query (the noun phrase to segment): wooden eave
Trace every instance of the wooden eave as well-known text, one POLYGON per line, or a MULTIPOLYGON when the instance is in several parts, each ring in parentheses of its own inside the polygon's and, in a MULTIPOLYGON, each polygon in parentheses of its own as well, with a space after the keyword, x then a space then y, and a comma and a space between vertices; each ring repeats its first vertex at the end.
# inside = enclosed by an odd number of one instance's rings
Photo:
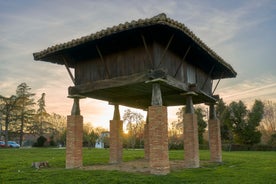
MULTIPOLYGON (((136 21, 127 22, 123 24, 102 30, 93 34, 86 36, 61 44, 56 45, 39 52, 33 54, 35 60, 40 60, 64 65, 64 57, 68 61, 69 67, 74 67, 77 62, 83 57, 88 54, 91 57, 98 57, 95 46, 100 45, 102 50, 106 55, 121 47, 112 46, 112 41, 117 39, 119 44, 122 42, 122 47, 133 46, 138 43, 143 34, 149 42, 155 34, 156 40, 152 40, 164 44, 172 34, 175 34, 176 40, 175 38, 170 49, 181 57, 187 47, 192 46, 191 53, 193 54, 197 61, 191 61, 195 58, 190 59, 191 64, 203 69, 208 73, 214 65, 215 68, 211 75, 211 79, 231 78, 237 75, 232 66, 227 63, 211 49, 183 24, 166 17, 164 13, 148 19, 140 19, 136 21), (110 47, 106 48, 106 44, 110 47), (131 39, 134 39, 131 44, 131 39), (163 36, 156 36, 159 34, 163 36), (94 48, 92 51, 91 47, 94 48), (124 43, 128 44, 123 45, 124 43)), ((189 58, 187 58, 188 62, 189 58)))

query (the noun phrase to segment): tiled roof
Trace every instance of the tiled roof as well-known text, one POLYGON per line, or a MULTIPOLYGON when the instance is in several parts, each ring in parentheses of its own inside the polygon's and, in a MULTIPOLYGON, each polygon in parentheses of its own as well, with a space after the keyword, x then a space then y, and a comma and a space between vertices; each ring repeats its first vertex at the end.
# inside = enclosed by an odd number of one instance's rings
POLYGON ((136 21, 134 20, 130 22, 126 22, 123 24, 119 24, 119 25, 104 29, 93 34, 88 35, 77 39, 74 39, 70 41, 65 43, 59 44, 49 47, 43 51, 37 52, 33 54, 35 60, 42 60, 47 57, 55 53, 56 52, 75 47, 79 45, 106 37, 120 32, 129 30, 141 27, 149 26, 159 24, 166 25, 170 27, 172 27, 184 33, 188 36, 211 56, 220 63, 226 67, 233 72, 233 75, 236 76, 236 72, 234 70, 231 65, 226 62, 210 48, 187 27, 184 24, 174 20, 167 17, 166 14, 163 13, 158 15, 151 18, 144 19, 140 19, 136 21))

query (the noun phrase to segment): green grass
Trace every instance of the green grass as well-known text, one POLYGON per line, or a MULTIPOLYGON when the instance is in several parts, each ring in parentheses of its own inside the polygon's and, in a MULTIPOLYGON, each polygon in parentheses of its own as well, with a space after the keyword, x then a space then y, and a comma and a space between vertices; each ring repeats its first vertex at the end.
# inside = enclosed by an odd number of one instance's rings
MULTIPOLYGON (((130 173, 115 171, 109 171, 68 169, 64 169, 65 165, 65 149, 37 148, 29 149, 0 149, 0 183, 57 183, 71 183, 75 184, 94 183, 158 183, 156 184, 168 183, 172 184, 177 183, 260 183, 276 183, 276 152, 223 152, 223 160, 223 165, 203 163, 201 168, 193 169, 185 169, 172 172, 165 176, 160 176, 138 173, 130 173), (31 163, 35 161, 49 161, 51 167, 38 170, 31 168, 31 163)), ((109 157, 109 151, 104 149, 86 149, 83 149, 83 162, 84 166, 96 164, 104 164, 108 163, 109 157)), ((124 150, 124 161, 128 161, 138 159, 143 157, 143 150, 124 150)), ((169 155, 171 160, 179 160, 183 159, 183 151, 170 151, 169 155)), ((205 161, 209 160, 209 151, 200 151, 200 156, 201 160, 205 161)))

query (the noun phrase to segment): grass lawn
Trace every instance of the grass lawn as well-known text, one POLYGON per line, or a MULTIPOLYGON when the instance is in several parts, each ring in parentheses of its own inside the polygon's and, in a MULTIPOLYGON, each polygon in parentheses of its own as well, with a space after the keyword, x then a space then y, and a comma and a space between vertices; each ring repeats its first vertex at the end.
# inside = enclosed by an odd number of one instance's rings
MULTIPOLYGON (((165 176, 158 176, 140 173, 131 173, 115 171, 86 170, 72 169, 64 169, 65 165, 65 149, 41 148, 32 148, 28 149, 0 149, 0 183, 50 183, 56 184, 71 183, 75 184, 82 183, 102 183, 106 184, 119 183, 158 183, 156 184, 169 183, 171 184, 178 183, 262 183, 266 184, 271 183, 276 183, 276 152, 223 152, 223 164, 221 165, 206 163, 199 168, 193 169, 185 169, 172 172, 165 176), (38 170, 31 168, 31 163, 35 161, 48 161, 51 167, 38 170)), ((104 149, 91 149, 83 148, 83 162, 84 166, 96 164, 107 164, 109 159, 109 151, 104 149)), ((124 150, 124 161, 134 160, 143 157, 143 150, 124 150)), ((179 160, 183 159, 183 151, 170 151, 170 160, 179 160)), ((200 151, 200 158, 204 161, 209 159, 209 150, 200 151)))

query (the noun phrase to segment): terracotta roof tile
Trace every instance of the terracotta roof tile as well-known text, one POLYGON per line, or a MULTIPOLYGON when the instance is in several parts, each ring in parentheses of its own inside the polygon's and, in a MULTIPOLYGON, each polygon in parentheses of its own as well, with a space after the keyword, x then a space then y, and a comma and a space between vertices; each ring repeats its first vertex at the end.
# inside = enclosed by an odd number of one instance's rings
POLYGON ((138 19, 137 21, 134 20, 130 22, 126 22, 122 24, 104 29, 93 34, 88 35, 77 39, 74 39, 68 42, 49 47, 43 51, 37 52, 33 54, 35 60, 41 60, 46 57, 57 52, 62 50, 71 48, 94 40, 100 39, 104 37, 124 31, 141 27, 152 25, 161 24, 166 25, 172 27, 181 31, 187 35, 197 44, 215 59, 233 72, 234 76, 236 73, 229 63, 227 63, 218 55, 210 48, 187 27, 184 24, 174 20, 167 17, 166 14, 163 13, 158 15, 151 18, 142 19, 138 19))

